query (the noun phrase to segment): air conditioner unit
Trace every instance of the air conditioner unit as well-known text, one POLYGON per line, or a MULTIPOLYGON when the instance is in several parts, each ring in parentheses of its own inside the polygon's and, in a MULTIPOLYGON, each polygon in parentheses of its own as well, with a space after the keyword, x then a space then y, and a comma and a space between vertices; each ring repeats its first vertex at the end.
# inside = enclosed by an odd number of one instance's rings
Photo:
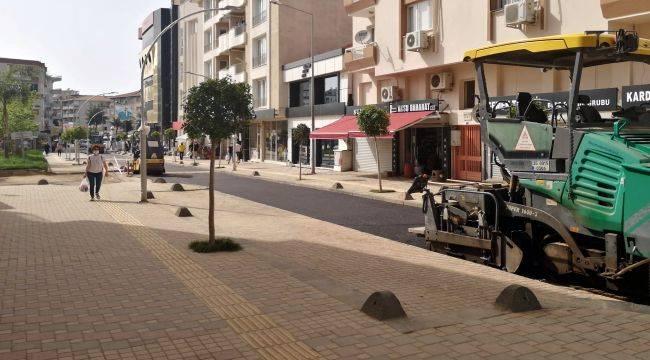
POLYGON ((404 38, 404 45, 406 50, 411 51, 420 51, 429 47, 429 38, 425 31, 415 31, 406 34, 404 38))
POLYGON ((397 100, 399 100, 399 87, 395 86, 387 86, 381 88, 381 101, 384 102, 391 102, 397 100))
POLYGON ((535 23, 535 0, 517 0, 505 5, 504 8, 506 26, 511 27, 518 27, 523 24, 528 23, 535 23))
POLYGON ((355 42, 361 45, 365 45, 373 42, 374 40, 374 26, 368 26, 365 30, 361 30, 356 33, 354 37, 355 42))
POLYGON ((437 91, 445 90, 449 90, 452 88, 452 84, 453 78, 451 73, 439 73, 437 74, 433 74, 430 79, 431 89, 437 91))

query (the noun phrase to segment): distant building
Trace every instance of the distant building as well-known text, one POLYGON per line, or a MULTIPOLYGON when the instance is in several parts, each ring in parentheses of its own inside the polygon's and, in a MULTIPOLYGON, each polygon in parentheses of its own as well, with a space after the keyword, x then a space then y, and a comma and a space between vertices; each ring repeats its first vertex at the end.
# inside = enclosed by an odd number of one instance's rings
POLYGON ((63 111, 63 122, 68 124, 72 123, 76 126, 87 126, 89 121, 88 110, 94 107, 106 109, 106 112, 102 115, 109 118, 111 105, 113 101, 110 98, 102 96, 84 95, 77 95, 79 94, 66 97, 62 99, 63 111))
POLYGON ((141 101, 140 91, 127 93, 109 97, 112 101, 110 113, 111 118, 117 119, 120 123, 129 122, 131 123, 133 129, 137 128, 139 125, 141 117, 141 101))
POLYGON ((35 121, 39 127, 39 131, 45 133, 49 133, 52 125, 51 120, 47 117, 48 113, 49 103, 51 99, 50 95, 54 82, 60 81, 61 77, 51 77, 47 75, 47 68, 44 63, 34 60, 17 59, 7 58, 0 58, 0 73, 11 66, 18 68, 22 67, 30 69, 31 73, 31 77, 24 73, 22 80, 29 83, 32 90, 37 92, 38 96, 34 103, 35 121))

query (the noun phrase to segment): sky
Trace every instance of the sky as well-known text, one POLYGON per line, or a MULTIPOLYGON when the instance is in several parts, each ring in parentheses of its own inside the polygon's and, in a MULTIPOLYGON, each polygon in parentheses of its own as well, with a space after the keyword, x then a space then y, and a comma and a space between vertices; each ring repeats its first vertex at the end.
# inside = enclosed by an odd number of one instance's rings
POLYGON ((124 93, 138 90, 140 86, 138 56, 141 49, 141 42, 138 38, 138 28, 147 15, 157 8, 170 7, 171 0, 0 0, 0 57, 25 59, 42 61, 47 66, 49 74, 62 76, 62 81, 55 84, 55 88, 73 89, 85 94, 95 94, 114 91, 120 93, 124 93))

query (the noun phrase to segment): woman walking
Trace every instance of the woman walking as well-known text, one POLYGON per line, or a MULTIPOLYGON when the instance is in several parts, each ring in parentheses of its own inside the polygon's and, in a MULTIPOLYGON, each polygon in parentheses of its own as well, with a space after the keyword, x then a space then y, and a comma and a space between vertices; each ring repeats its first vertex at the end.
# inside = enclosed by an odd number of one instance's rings
POLYGON ((104 171, 108 178, 108 167, 106 162, 101 154, 99 145, 96 144, 92 146, 92 154, 88 158, 86 168, 86 176, 89 182, 89 190, 92 201, 101 199, 99 193, 104 171))

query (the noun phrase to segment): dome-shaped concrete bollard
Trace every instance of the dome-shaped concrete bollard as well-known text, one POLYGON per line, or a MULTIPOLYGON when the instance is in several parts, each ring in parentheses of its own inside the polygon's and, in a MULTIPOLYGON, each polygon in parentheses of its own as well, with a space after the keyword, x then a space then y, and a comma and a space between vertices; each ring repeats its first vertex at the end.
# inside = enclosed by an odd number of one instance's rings
POLYGON ((147 199, 155 199, 154 195, 152 191, 147 191, 147 199))
POLYGON ((40 179, 37 184, 40 185, 47 185, 49 184, 47 180, 45 179, 40 179))
POLYGON ((176 183, 172 185, 171 190, 174 191, 185 191, 185 190, 181 184, 177 183, 176 183))
POLYGON ((260 176, 260 173, 257 171, 253 171, 252 176, 260 176))
POLYGON ((371 294, 362 306, 361 311, 370 316, 378 320, 386 320, 398 318, 402 318, 407 316, 398 299, 391 291, 378 291, 371 294))
POLYGON ((343 189, 343 185, 340 183, 339 182, 335 182, 331 187, 333 189, 343 189))
POLYGON ((538 310, 542 308, 541 305, 533 292, 526 287, 519 285, 510 285, 501 291, 494 304, 500 309, 513 312, 523 312, 527 311, 538 310))
POLYGON ((162 178, 156 178, 154 181, 154 183, 164 183, 162 184, 166 183, 166 180, 162 178))
POLYGON ((175 215, 178 217, 191 217, 193 216, 187 207, 179 207, 176 211, 175 215))

